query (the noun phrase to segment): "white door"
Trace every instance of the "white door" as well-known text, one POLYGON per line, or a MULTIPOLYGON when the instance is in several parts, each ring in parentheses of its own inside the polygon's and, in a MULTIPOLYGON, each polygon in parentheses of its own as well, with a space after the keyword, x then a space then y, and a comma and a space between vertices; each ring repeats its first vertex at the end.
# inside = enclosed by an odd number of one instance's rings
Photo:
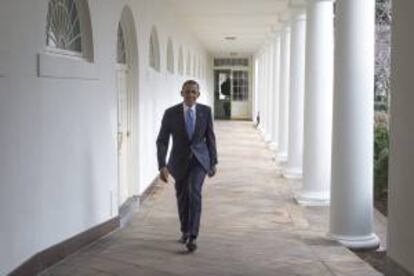
POLYGON ((118 164, 119 198, 119 207, 129 198, 129 180, 128 161, 130 156, 129 150, 130 128, 129 115, 130 113, 128 91, 128 70, 127 66, 122 64, 118 64, 117 69, 117 76, 118 98, 118 164))
POLYGON ((234 69, 232 71, 232 81, 231 118, 234 119, 251 119, 251 99, 249 91, 249 71, 241 69, 242 70, 234 69))

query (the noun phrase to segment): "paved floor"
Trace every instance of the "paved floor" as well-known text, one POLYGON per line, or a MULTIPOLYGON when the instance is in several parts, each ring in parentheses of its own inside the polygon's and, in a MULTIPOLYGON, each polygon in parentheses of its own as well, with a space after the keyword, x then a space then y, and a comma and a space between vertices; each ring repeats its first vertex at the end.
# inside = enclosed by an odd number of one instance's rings
POLYGON ((327 226, 327 208, 305 208, 295 204, 292 197, 299 184, 280 179, 275 171, 270 152, 251 122, 216 122, 216 128, 219 151, 219 160, 218 175, 204 184, 202 225, 199 241, 199 250, 192 254, 187 254, 183 245, 176 242, 179 235, 173 185, 162 186, 146 201, 127 227, 108 236, 78 253, 68 258, 42 275, 121 275, 125 276, 180 275, 202 276, 215 275, 240 275, 271 276, 310 275, 320 276, 337 275, 354 275, 367 276, 382 275, 345 248, 326 238, 327 226))

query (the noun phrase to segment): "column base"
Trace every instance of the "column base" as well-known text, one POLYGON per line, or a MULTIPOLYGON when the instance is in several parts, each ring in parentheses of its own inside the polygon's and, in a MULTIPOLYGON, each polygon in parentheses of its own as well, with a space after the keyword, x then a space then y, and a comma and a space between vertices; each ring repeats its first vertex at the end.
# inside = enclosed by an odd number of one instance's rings
POLYGON ((312 192, 300 191, 295 197, 297 204, 304 206, 329 206, 330 204, 330 197, 329 192, 312 192))
POLYGON ((361 250, 363 249, 367 250, 372 249, 377 249, 380 245, 380 241, 377 235, 373 233, 369 235, 363 236, 350 236, 336 235, 328 232, 328 236, 332 239, 336 240, 343 245, 348 248, 357 250, 361 250))
POLYGON ((259 124, 258 129, 259 131, 262 136, 266 135, 265 134, 265 131, 262 125, 261 127, 259 124))
POLYGON ((294 180, 298 180, 302 179, 302 171, 300 169, 290 168, 285 168, 285 170, 283 172, 283 177, 287 178, 288 179, 294 180))
POLYGON ((272 151, 277 151, 278 147, 278 144, 275 142, 271 142, 269 146, 272 151))
POLYGON ((287 153, 281 152, 277 152, 279 153, 276 153, 275 157, 275 161, 278 167, 284 167, 286 165, 287 159, 287 153))

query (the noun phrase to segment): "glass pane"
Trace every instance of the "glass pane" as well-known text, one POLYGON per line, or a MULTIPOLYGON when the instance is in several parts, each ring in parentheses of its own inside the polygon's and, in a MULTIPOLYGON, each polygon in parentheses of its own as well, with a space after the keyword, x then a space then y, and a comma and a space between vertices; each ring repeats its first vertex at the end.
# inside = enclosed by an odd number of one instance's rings
POLYGON ((121 26, 119 23, 118 27, 117 38, 117 62, 121 64, 126 64, 126 56, 125 43, 123 31, 121 26))
POLYGON ((233 71, 233 95, 232 99, 235 101, 247 101, 248 99, 248 72, 246 71, 233 71))
POLYGON ((81 31, 79 18, 77 8, 74 0, 50 0, 48 6, 47 23, 46 28, 47 46, 67 50, 78 52, 82 52, 81 35, 81 31))

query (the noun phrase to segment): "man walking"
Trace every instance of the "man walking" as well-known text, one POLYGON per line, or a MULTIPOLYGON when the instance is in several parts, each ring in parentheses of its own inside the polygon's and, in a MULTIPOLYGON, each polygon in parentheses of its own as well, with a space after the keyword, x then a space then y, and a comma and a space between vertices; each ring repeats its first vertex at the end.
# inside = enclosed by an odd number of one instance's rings
POLYGON ((200 96, 199 85, 195 80, 188 80, 183 84, 181 94, 183 98, 183 102, 167 109, 164 114, 157 140, 157 154, 161 180, 167 182, 170 172, 175 180, 175 186, 179 217, 182 235, 179 241, 186 244, 187 249, 191 252, 197 249, 196 239, 198 235, 200 222, 202 203, 202 187, 206 174, 210 177, 214 176, 216 172, 217 156, 215 136, 213 129, 213 120, 211 110, 208 106, 196 103, 197 98, 200 96), (167 165, 166 158, 170 136, 172 136, 173 143, 171 152, 167 165))

